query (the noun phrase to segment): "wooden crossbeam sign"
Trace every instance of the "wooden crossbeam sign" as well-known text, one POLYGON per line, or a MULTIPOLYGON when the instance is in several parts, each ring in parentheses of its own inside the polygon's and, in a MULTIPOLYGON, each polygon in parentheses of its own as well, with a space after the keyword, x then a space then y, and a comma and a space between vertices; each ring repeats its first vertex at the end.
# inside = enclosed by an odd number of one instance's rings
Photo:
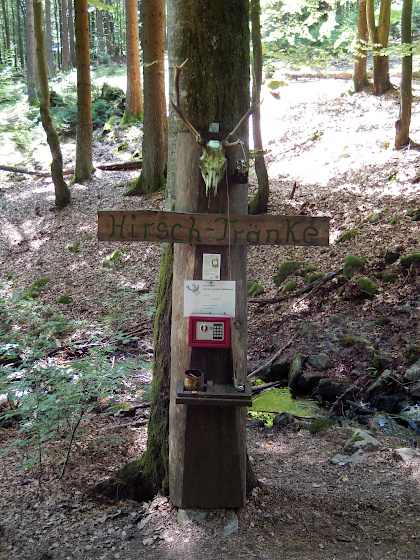
POLYGON ((244 215, 200 214, 161 211, 121 210, 104 210, 98 212, 98 241, 132 241, 182 243, 200 245, 282 245, 327 246, 329 242, 329 217, 312 217, 303 215, 291 216, 261 215, 256 216, 244 215))

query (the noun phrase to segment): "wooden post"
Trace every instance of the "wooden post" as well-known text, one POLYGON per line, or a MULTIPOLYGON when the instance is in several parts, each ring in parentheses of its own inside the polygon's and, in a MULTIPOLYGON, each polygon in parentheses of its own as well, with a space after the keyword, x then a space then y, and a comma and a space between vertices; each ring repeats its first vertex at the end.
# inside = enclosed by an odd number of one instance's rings
MULTIPOLYGON (((245 503, 246 477, 245 433, 246 421, 246 408, 241 406, 208 406, 176 404, 177 385, 187 369, 199 368, 205 373, 205 381, 212 380, 216 383, 233 385, 233 374, 240 383, 245 383, 246 377, 247 338, 246 287, 246 246, 223 247, 177 244, 174 248, 174 268, 171 355, 171 384, 169 445, 170 495, 172 503, 181 508, 241 508, 245 503), (184 280, 201 279, 203 253, 217 252, 221 254, 221 280, 232 280, 236 282, 236 313, 231 325, 231 348, 225 349, 189 348, 188 343, 188 318, 184 317, 183 303, 184 280)), ((176 212, 247 213, 246 189, 239 185, 229 186, 229 197, 225 180, 219 185, 217 197, 211 194, 209 200, 204 193, 205 187, 197 164, 202 151, 189 132, 179 134, 177 146, 177 177, 176 212)))

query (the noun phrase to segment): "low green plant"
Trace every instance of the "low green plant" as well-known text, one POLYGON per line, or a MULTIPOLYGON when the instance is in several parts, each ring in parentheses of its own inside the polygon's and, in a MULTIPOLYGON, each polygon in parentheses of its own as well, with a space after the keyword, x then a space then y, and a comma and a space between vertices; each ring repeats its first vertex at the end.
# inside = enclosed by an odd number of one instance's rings
POLYGON ((340 344, 344 347, 349 347, 353 346, 356 342, 355 338, 350 335, 341 335, 339 338, 339 340, 340 344))
POLYGON ((57 303, 62 304, 66 304, 66 305, 71 303, 72 299, 70 296, 66 295, 63 295, 58 298, 57 303))
POLYGON ((40 278, 34 282, 28 291, 23 295, 23 299, 33 299, 37 297, 38 297, 40 289, 41 290, 49 281, 50 283, 50 279, 46 278, 40 278))
POLYGON ((388 317, 378 317, 375 322, 377 326, 384 326, 392 322, 390 318, 388 317))
POLYGON ((345 232, 337 239, 337 243, 341 243, 352 239, 359 233, 358 230, 350 230, 346 232, 345 232))
POLYGON ((281 291, 282 294, 285 294, 289 292, 289 291, 293 291, 296 287, 297 286, 297 282, 293 280, 289 281, 284 285, 284 286, 281 291))
MULTIPOLYGON (((56 314, 36 301, 22 298, 22 294, 16 291, 11 296, 0 298, 0 318, 4 324, 2 328, 2 344, 0 348, 0 393, 7 395, 11 404, 10 409, 2 411, 0 421, 13 421, 18 424, 15 438, 10 446, 2 450, 2 453, 21 452, 23 465, 36 471, 40 485, 42 483, 44 459, 51 449, 60 451, 60 476, 64 475, 82 420, 100 403, 107 402, 107 412, 117 414, 119 410, 118 394, 134 392, 135 387, 127 382, 127 374, 139 368, 139 360, 118 362, 114 357, 118 342, 128 343, 129 336, 114 332, 110 342, 104 345, 102 333, 98 333, 97 340, 90 338, 88 356, 72 360, 55 359, 52 351, 62 344, 61 338, 70 331, 81 327, 62 314, 56 314)), ((71 343, 68 339, 65 346, 71 348, 71 343)))
POLYGON ((69 249, 71 253, 76 254, 78 252, 80 244, 80 242, 76 242, 71 246, 69 246, 69 249))

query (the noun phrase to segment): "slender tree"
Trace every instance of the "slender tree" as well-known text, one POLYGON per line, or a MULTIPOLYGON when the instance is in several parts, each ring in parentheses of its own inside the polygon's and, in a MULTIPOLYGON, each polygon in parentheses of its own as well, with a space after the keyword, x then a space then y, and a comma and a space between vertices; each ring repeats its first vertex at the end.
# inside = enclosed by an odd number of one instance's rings
POLYGON ((125 0, 126 12, 127 71, 127 79, 126 102, 125 112, 121 124, 124 124, 139 119, 143 112, 143 107, 140 72, 140 47, 138 19, 137 0, 125 0))
POLYGON ((28 101, 31 106, 37 102, 37 91, 39 87, 36 54, 36 45, 34 29, 34 19, 33 4, 32 0, 26 0, 25 22, 26 40, 26 53, 28 101))
POLYGON ((76 68, 75 40, 74 26, 73 7, 73 0, 68 0, 68 15, 69 13, 68 20, 69 35, 70 57, 73 68, 76 68))
MULTIPOLYGON (((254 112, 252 116, 253 122, 253 133, 255 162, 255 166, 258 182, 258 189, 255 196, 249 205, 249 214, 258 214, 266 212, 269 198, 269 180, 264 158, 262 137, 261 130, 261 115, 259 106, 254 112)), ((254 102, 260 104, 260 96, 262 80, 263 61, 260 18, 261 8, 259 0, 251 0, 250 7, 250 13, 252 29, 252 39, 254 79, 254 102)))
POLYGON ((77 69, 77 124, 76 147, 76 160, 74 182, 83 182, 91 177, 92 169, 92 134, 93 130, 92 119, 91 83, 90 70, 89 37, 88 1, 87 0, 75 0, 74 4, 75 10, 76 63, 77 69))
POLYGON ((45 31, 46 53, 46 57, 48 73, 49 79, 55 75, 55 71, 53 55, 52 25, 51 16, 51 0, 45 0, 45 31))
POLYGON ((104 31, 103 20, 103 11, 96 8, 96 15, 97 37, 97 45, 98 57, 100 61, 105 53, 104 31))
POLYGON ((142 35, 144 70, 144 115, 142 153, 143 162, 141 175, 133 184, 128 194, 149 194, 164 186, 166 178, 167 152, 167 140, 168 136, 164 76, 165 27, 165 21, 164 0, 142 0, 142 35))
POLYGON ((369 33, 367 23, 366 0, 358 0, 358 13, 357 36, 355 59, 354 65, 353 80, 354 88, 356 92, 360 91, 369 84, 367 73, 367 46, 369 39, 369 33))
POLYGON ((411 118, 412 96, 412 54, 411 50, 412 38, 412 14, 413 0, 403 0, 401 24, 401 39, 402 45, 408 49, 408 52, 403 52, 401 81, 400 90, 400 113, 399 118, 396 123, 396 127, 395 148, 401 148, 409 144, 409 133, 411 118))
POLYGON ((381 0, 378 24, 376 24, 375 17, 375 11, 374 0, 367 0, 366 5, 367 21, 370 40, 372 44, 373 54, 373 91, 375 95, 381 95, 392 87, 389 76, 389 56, 382 52, 388 47, 391 9, 391 0, 381 0))
POLYGON ((70 56, 69 37, 68 30, 67 7, 67 0, 61 0, 61 31, 62 53, 62 70, 65 71, 69 70, 70 66, 70 56))
POLYGON ((51 171, 55 189, 55 203, 58 208, 64 208, 70 201, 70 191, 63 177, 63 163, 58 134, 56 132, 53 125, 50 112, 50 96, 48 84, 48 76, 46 60, 45 38, 42 25, 42 4, 41 0, 34 0, 33 4, 34 12, 34 21, 36 41, 37 46, 36 50, 41 94, 40 105, 40 111, 43 127, 47 135, 47 139, 52 156, 51 171))

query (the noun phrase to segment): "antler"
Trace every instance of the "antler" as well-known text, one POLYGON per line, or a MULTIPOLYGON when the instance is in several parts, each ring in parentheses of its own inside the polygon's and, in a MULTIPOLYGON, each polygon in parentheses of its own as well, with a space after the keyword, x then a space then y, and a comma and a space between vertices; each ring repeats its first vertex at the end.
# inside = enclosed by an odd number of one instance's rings
POLYGON ((253 103, 248 110, 235 127, 228 135, 223 141, 222 143, 224 147, 229 147, 237 145, 239 142, 239 140, 232 142, 229 141, 231 137, 235 135, 242 125, 249 117, 253 112, 255 112, 261 104, 261 102, 257 104, 253 103))
POLYGON ((195 137, 198 144, 202 146, 206 145, 205 141, 197 130, 193 126, 188 120, 183 113, 179 106, 180 102, 179 85, 179 79, 181 72, 188 60, 187 58, 180 66, 175 66, 175 76, 174 80, 176 96, 176 105, 170 96, 170 101, 171 105, 180 118, 187 128, 195 137))

